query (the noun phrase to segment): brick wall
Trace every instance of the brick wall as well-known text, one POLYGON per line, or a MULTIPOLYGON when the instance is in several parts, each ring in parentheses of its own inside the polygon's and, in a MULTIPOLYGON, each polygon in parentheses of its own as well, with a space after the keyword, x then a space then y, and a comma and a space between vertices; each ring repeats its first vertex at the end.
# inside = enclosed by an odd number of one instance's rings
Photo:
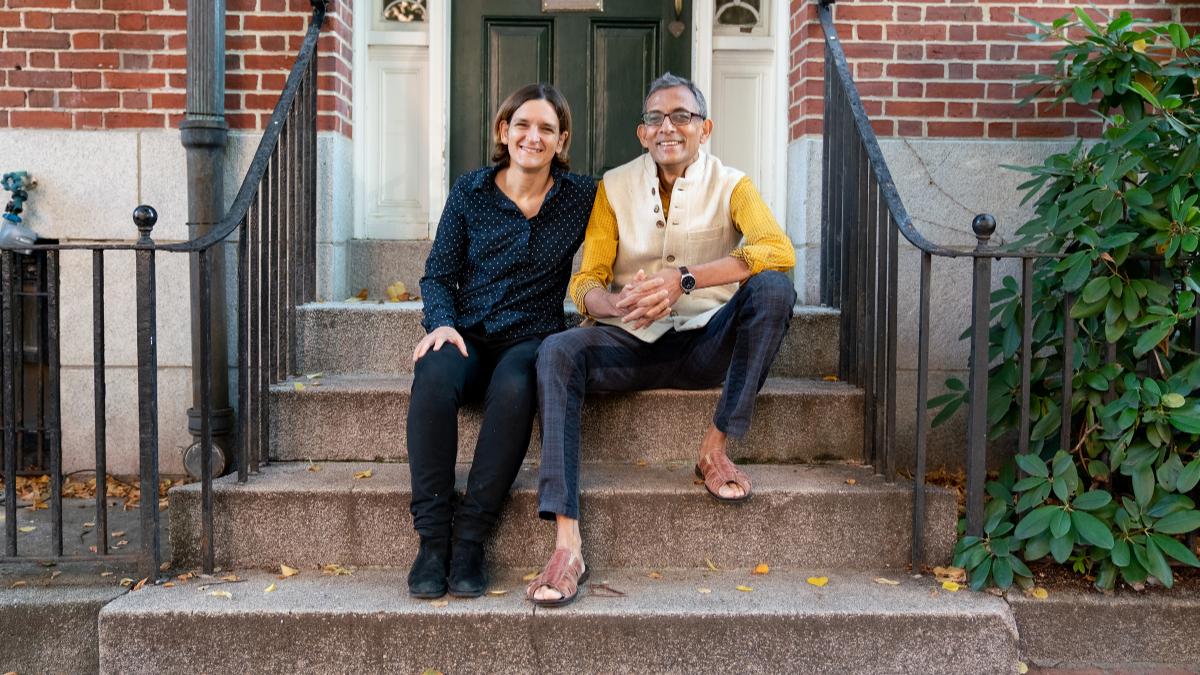
MULTIPOLYGON (((183 116, 186 100, 186 0, 0 0, 0 127, 82 129, 153 128, 176 127, 183 116)), ((309 0, 228 0, 226 105, 229 124, 234 129, 261 129, 277 100, 300 45, 311 9, 309 0)), ((319 128, 351 135, 351 48, 349 3, 333 2, 320 42, 319 128)))
MULTIPOLYGON (((1054 45, 1030 42, 1023 37, 1033 30, 1017 14, 1047 23, 1084 3, 1073 0, 842 0, 833 8, 838 31, 868 113, 881 136, 1014 139, 1094 136, 1100 125, 1086 109, 1076 105, 1052 106, 1045 102, 1017 105, 1030 86, 1020 76, 1038 71, 1049 72, 1054 45)), ((824 44, 815 0, 791 0, 791 56, 789 108, 791 139, 821 132, 824 44)), ((1200 0, 1091 0, 1103 12, 1114 13, 1124 9, 1159 22, 1180 21, 1191 26, 1200 25, 1200 0)))

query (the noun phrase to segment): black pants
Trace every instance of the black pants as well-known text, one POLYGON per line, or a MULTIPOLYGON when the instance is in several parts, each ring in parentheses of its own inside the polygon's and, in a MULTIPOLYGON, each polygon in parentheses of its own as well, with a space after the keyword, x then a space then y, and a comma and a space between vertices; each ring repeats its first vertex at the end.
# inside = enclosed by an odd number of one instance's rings
POLYGON ((447 343, 438 351, 429 351, 417 362, 407 421, 407 445, 412 484, 411 511, 416 531, 423 537, 450 537, 452 521, 454 538, 482 542, 499 517, 500 508, 511 487, 528 448, 537 399, 534 363, 541 336, 500 342, 475 333, 462 333, 469 353, 465 359, 455 346, 447 343), (464 496, 455 509, 452 501, 458 440, 457 412, 463 404, 483 398, 484 417, 478 438, 464 496))

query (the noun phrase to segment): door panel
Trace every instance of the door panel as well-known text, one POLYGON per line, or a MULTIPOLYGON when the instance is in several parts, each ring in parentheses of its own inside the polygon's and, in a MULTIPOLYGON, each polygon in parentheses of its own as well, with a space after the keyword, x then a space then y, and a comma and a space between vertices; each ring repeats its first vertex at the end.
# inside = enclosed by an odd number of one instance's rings
MULTIPOLYGON (((636 156, 641 150, 635 135, 637 118, 648 84, 666 69, 685 77, 690 74, 691 25, 677 38, 666 29, 675 18, 674 0, 606 0, 601 12, 542 12, 540 0, 455 0, 452 6, 451 31, 450 179, 488 163, 491 151, 491 121, 501 100, 518 87, 531 82, 550 81, 562 91, 572 108, 574 125, 570 151, 573 171, 597 175, 636 156)), ((691 15, 691 0, 685 0, 682 17, 686 24, 691 15)))

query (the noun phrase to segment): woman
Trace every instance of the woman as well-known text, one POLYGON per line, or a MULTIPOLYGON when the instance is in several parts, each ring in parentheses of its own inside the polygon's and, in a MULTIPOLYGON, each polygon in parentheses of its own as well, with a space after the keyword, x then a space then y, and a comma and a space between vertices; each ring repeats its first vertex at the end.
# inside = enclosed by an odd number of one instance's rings
POLYGON ((415 375, 407 422, 408 455, 412 481, 411 511, 421 544, 407 580, 412 597, 437 598, 448 592, 457 597, 478 597, 487 585, 483 546, 527 451, 536 404, 535 355, 543 337, 564 328, 563 302, 574 253, 581 243, 595 193, 592 179, 567 172, 571 115, 565 98, 550 84, 531 84, 518 89, 502 103, 493 123, 494 165, 465 174, 455 182, 447 201, 421 284, 425 305, 423 325, 428 334, 414 348, 415 375), (457 411, 465 402, 483 399, 484 413, 463 500, 452 506, 457 439, 457 411))

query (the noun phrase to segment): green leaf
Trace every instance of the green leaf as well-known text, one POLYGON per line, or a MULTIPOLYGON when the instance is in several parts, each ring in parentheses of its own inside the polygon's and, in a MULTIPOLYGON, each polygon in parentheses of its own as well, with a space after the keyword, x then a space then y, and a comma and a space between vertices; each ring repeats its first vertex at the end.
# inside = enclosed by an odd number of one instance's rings
POLYGON ((1185 545, 1174 538, 1166 535, 1158 534, 1151 534, 1150 537, 1159 548, 1167 555, 1182 563, 1195 567, 1200 567, 1200 559, 1185 545))
POLYGON ((1050 541, 1050 537, 1048 533, 1044 533, 1028 540, 1025 545, 1024 554, 1026 559, 1032 561, 1040 559, 1046 555, 1049 551, 1050 541))
POLYGON ((1022 471, 1033 476, 1046 478, 1050 475, 1046 464, 1041 458, 1031 454, 1017 455, 1014 459, 1022 471))
POLYGON ((1170 588, 1173 586, 1173 576, 1169 564, 1166 560, 1162 552, 1153 539, 1149 539, 1146 543, 1146 564, 1147 570, 1157 578, 1165 587, 1170 588))
POLYGON ((1111 549, 1115 543, 1110 528, 1093 515, 1084 511, 1072 511, 1071 516, 1071 521, 1082 540, 1086 542, 1104 549, 1111 549))
POLYGON ((1084 288, 1081 295, 1083 301, 1087 303, 1092 303, 1108 296, 1110 289, 1108 281, 1109 277, 1096 277, 1087 283, 1084 288))
POLYGON ((1131 554, 1128 542, 1123 539, 1115 541, 1110 554, 1113 563, 1119 567, 1126 567, 1129 563, 1131 554))
POLYGON ((1141 506, 1148 505, 1153 496, 1155 484, 1155 478, 1152 466, 1146 466, 1137 470, 1133 476, 1133 485, 1136 502, 1141 506))
POLYGON ((1200 458, 1196 458, 1187 465, 1177 478, 1176 485, 1176 489, 1180 492, 1190 492, 1200 481, 1200 458))
POLYGON ((1063 537, 1070 531, 1071 525, 1071 515, 1064 510, 1060 510, 1052 516, 1050 523, 1049 530, 1052 537, 1063 537))
POLYGON ((1112 502, 1111 494, 1104 490, 1092 490, 1081 495, 1071 502, 1071 506, 1075 509, 1086 511, 1092 511, 1105 506, 1112 502))
MULTIPOLYGON (((1125 193, 1125 199, 1131 206, 1140 207, 1149 206, 1153 201, 1152 195, 1145 189, 1138 187, 1130 190, 1125 193)), ((1137 233, 1125 233, 1120 236, 1129 236, 1130 238, 1122 243, 1129 243, 1137 238, 1137 233)), ((1106 246, 1106 248, 1114 248, 1120 244, 1106 246)))
POLYGON ((1104 33, 1091 17, 1086 12, 1083 8, 1077 7, 1074 10, 1077 16, 1089 29, 1096 37, 1102 37, 1104 33))
POLYGON ((996 558, 992 566, 992 574, 995 585, 1002 589, 1007 589, 1012 585, 1013 579, 1013 569, 1011 563, 1011 559, 1007 556, 996 558))
POLYGON ((1134 91, 1153 106, 1160 109, 1163 107, 1159 100, 1144 86, 1142 84, 1135 81, 1130 83, 1130 89, 1134 91))
POLYGON ((1052 538, 1050 542, 1050 552, 1054 560, 1060 564, 1066 561, 1074 549, 1075 537, 1069 532, 1066 536, 1058 538, 1052 538))
POLYGON ((1172 392, 1163 395, 1161 398, 1161 402, 1164 407, 1171 408, 1173 409, 1182 407, 1186 403, 1186 399, 1182 395, 1172 392))
POLYGON ((1172 332, 1175 326, 1175 319, 1172 317, 1156 323, 1152 328, 1145 331, 1139 338, 1134 348, 1134 357, 1141 357, 1150 351, 1172 332))
POLYGON ((982 589, 986 585, 992 566, 992 559, 989 557, 982 562, 978 567, 975 567, 970 577, 970 585, 972 589, 977 591, 982 589))
POLYGON ((1178 455, 1172 454, 1168 460, 1160 465, 1156 471, 1156 477, 1160 486, 1167 492, 1174 492, 1176 489, 1176 481, 1183 468, 1182 462, 1178 455))
POLYGON ((1177 429, 1186 433, 1195 434, 1200 434, 1200 411, 1195 411, 1194 408, 1187 410, 1177 410, 1170 413, 1169 418, 1170 424, 1177 429))
POLYGON ((1035 509, 1021 518, 1015 529, 1014 536, 1019 539, 1026 539, 1039 535, 1049 527, 1050 519, 1062 509, 1057 506, 1046 505, 1035 509))
POLYGON ((1155 522, 1153 526, 1154 531, 1164 534, 1187 534, 1200 527, 1200 511, 1194 510, 1188 510, 1170 514, 1155 522))
POLYGON ((1045 483, 1047 479, 1039 476, 1027 476, 1014 484, 1012 488, 1014 492, 1022 492, 1039 486, 1045 483))

